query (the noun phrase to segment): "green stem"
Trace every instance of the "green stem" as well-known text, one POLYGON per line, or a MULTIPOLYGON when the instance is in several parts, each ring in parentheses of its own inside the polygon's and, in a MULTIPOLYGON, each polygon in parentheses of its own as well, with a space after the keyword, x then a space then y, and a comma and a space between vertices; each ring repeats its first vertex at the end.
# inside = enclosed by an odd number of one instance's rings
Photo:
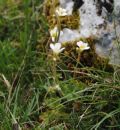
POLYGON ((77 63, 74 70, 74 78, 76 73, 80 60, 81 53, 79 52, 78 51, 77 63))

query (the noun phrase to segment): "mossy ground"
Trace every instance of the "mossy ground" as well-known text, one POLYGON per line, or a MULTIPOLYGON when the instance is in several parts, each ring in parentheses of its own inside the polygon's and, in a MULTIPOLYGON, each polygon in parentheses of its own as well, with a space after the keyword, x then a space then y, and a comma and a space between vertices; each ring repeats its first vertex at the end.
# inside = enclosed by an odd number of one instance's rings
POLYGON ((80 19, 79 14, 77 11, 73 12, 73 14, 68 16, 63 16, 59 17, 54 15, 54 14, 56 7, 60 6, 59 5, 59 1, 46 0, 44 3, 44 14, 47 18, 49 25, 50 29, 54 28, 55 25, 60 24, 61 29, 65 28, 76 29, 79 27, 79 22, 80 24, 79 19, 80 19))
POLYGON ((1 0, 0 3, 0 130, 12 130, 16 127, 23 130, 116 130, 120 129, 120 79, 119 68, 114 66, 110 69, 106 70, 107 66, 111 67, 106 60, 97 56, 95 52, 92 39, 82 39, 83 41, 87 41, 91 48, 89 51, 84 51, 81 55, 80 60, 78 57, 78 53, 76 52, 75 41, 71 44, 67 43, 65 44, 66 48, 63 53, 60 54, 55 67, 53 64, 52 59, 52 55, 50 51, 49 44, 51 41, 49 34, 49 24, 43 14, 43 6, 42 1, 38 0, 33 1, 31 0, 18 1, 12 0, 1 0), (54 67, 56 68, 56 81, 61 89, 60 93, 53 87, 54 75, 54 67))

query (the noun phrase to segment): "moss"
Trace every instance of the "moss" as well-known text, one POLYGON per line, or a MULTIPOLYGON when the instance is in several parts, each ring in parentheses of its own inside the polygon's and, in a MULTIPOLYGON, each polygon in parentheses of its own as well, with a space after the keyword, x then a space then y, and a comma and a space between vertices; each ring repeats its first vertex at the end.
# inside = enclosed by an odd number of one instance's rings
POLYGON ((94 67, 100 69, 104 70, 108 72, 113 72, 114 70, 114 69, 113 65, 109 64, 109 59, 107 58, 101 57, 97 55, 96 58, 96 59, 94 63, 94 67))
POLYGON ((63 44, 66 48, 66 51, 64 52, 67 57, 74 57, 76 60, 78 55, 76 51, 76 43, 80 40, 81 40, 88 43, 90 47, 90 49, 88 50, 83 51, 80 56, 80 60, 79 62, 84 66, 93 67, 101 69, 104 69, 108 71, 113 71, 113 67, 110 65, 109 64, 109 59, 101 57, 100 56, 96 54, 95 47, 94 39, 90 38, 85 39, 81 38, 81 39, 71 42, 67 42, 63 44))
POLYGON ((78 13, 76 12, 77 13, 73 13, 72 15, 64 17, 60 17, 60 20, 61 28, 67 28, 74 29, 78 29, 79 27, 79 22, 80 24, 79 20, 80 18, 78 13))
POLYGON ((45 16, 48 18, 48 17, 53 15, 54 13, 55 7, 59 6, 59 1, 57 0, 45 0, 44 5, 44 11, 43 11, 45 16))
POLYGON ((45 122, 47 127, 47 124, 49 128, 53 126, 56 126, 56 124, 60 124, 64 121, 68 121, 67 120, 65 120, 69 118, 69 114, 66 113, 60 110, 55 111, 57 110, 47 110, 49 111, 45 112, 40 116, 39 117, 39 121, 40 123, 45 122))

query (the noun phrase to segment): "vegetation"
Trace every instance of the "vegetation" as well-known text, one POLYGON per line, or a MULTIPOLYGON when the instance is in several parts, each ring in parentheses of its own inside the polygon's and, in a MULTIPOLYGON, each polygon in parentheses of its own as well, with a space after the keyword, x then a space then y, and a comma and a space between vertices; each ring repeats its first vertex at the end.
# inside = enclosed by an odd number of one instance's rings
MULTIPOLYGON (((56 61, 53 60, 53 55, 50 49, 49 25, 43 14, 43 7, 42 0, 22 0, 24 1, 16 0, 0 0, 0 130, 119 130, 120 128, 120 66, 110 65, 106 61, 101 63, 100 61, 104 59, 98 59, 94 52, 90 50, 90 51, 82 53, 82 57, 80 60, 79 55, 75 52, 74 43, 70 47, 68 44, 66 50, 58 56, 56 61), (97 61, 96 63, 93 58, 91 64, 91 59, 94 54, 97 61)), ((91 47, 91 42, 89 42, 89 43, 91 47)))

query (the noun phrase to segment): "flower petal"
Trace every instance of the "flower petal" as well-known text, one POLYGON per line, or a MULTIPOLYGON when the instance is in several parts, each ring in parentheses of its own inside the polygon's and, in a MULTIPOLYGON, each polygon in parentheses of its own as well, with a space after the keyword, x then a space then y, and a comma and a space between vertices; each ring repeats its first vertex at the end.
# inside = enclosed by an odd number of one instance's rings
POLYGON ((84 44, 82 41, 78 41, 80 42, 77 42, 77 46, 79 47, 84 44))
POLYGON ((60 50, 61 46, 61 43, 56 43, 55 45, 55 49, 58 50, 60 50))
POLYGON ((61 52, 66 48, 61 48, 60 51, 61 52))
POLYGON ((52 42, 55 42, 55 37, 52 37, 52 42))
POLYGON ((63 34, 63 31, 60 31, 60 36, 64 35, 63 34))
POLYGON ((86 48, 83 49, 86 50, 90 49, 90 47, 86 47, 86 48))
POLYGON ((53 51, 55 49, 55 45, 52 43, 51 42, 50 47, 53 51))
POLYGON ((57 33, 58 33, 58 29, 56 25, 51 31, 50 29, 50 35, 53 36, 57 33))
POLYGON ((56 25, 54 28, 54 32, 57 32, 58 31, 58 27, 56 25))

